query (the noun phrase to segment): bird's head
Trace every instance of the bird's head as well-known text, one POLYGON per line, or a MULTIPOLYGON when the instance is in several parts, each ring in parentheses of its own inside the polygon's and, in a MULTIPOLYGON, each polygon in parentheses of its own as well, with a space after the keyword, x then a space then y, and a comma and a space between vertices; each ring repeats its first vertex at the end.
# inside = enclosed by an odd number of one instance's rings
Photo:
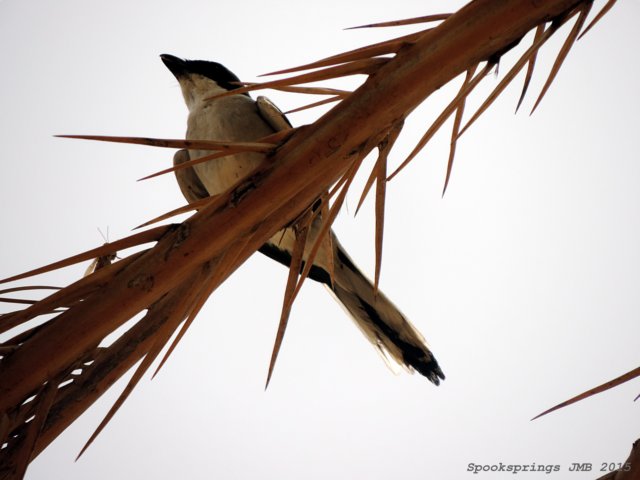
POLYGON ((195 103, 209 97, 234 89, 240 88, 239 79, 235 74, 219 63, 199 60, 185 60, 169 54, 161 54, 162 61, 173 74, 179 82, 185 101, 189 107, 195 103))

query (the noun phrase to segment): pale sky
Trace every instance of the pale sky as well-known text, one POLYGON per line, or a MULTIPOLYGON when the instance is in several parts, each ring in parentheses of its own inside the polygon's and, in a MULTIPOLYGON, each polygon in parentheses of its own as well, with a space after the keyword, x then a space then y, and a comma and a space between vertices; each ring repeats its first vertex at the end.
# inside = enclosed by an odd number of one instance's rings
MULTIPOLYGON (((639 70, 634 54, 640 42, 638 1, 620 2, 573 50, 537 112, 528 115, 567 29, 544 49, 524 107, 514 116, 522 76, 460 140, 449 192, 440 198, 448 153, 450 124, 388 188, 382 288, 424 334, 448 378, 437 388, 417 374, 392 373, 324 288, 307 282, 296 303, 269 391, 263 389, 286 280, 286 269, 256 254, 216 291, 162 371, 154 380, 144 379, 106 429, 77 463, 74 458, 124 386, 118 383, 29 467, 26 479, 212 479, 263 479, 513 478, 513 473, 467 473, 469 464, 560 465, 560 473, 520 473, 518 477, 590 479, 603 475, 600 464, 624 461, 639 432, 638 380, 532 422, 531 418, 547 408, 639 366, 640 204, 638 148, 639 70), (567 472, 573 462, 592 462, 592 473, 567 472)), ((4 148, 0 189, 2 207, 1 276, 6 277, 102 244, 97 228, 109 229, 111 241, 127 235, 136 225, 185 203, 172 176, 137 183, 136 179, 171 165, 172 150, 52 138, 56 134, 94 134, 182 138, 187 114, 176 80, 158 58, 161 53, 222 62, 247 82, 268 71, 296 65, 404 33, 410 30, 343 31, 344 27, 455 10, 464 2, 254 2, 156 1, 124 2, 3 0, 0 4, 0 54, 4 63, 0 80, 0 141, 4 148)), ((371 275, 374 261, 372 201, 354 219, 353 214, 367 173, 363 173, 335 227, 340 239, 360 266, 371 275)), ((459 86, 459 81, 427 100, 410 121, 389 161, 397 166, 459 86)), ((266 92, 284 111, 310 102, 309 98, 266 92)), ((63 285, 81 276, 86 264, 48 276, 46 283, 63 285)), ((498 81, 492 74, 468 104, 470 113, 498 81)), ((325 110, 290 115, 293 125, 309 123, 325 110)), ((501 64, 499 80, 517 58, 512 51, 501 64)))

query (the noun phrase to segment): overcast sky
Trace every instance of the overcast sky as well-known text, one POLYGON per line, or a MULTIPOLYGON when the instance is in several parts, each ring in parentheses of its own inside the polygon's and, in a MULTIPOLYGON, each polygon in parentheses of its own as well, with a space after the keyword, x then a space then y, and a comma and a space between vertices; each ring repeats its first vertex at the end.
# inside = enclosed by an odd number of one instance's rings
MULTIPOLYGON (((449 125, 406 170, 389 184, 381 287, 424 334, 448 378, 437 388, 419 375, 393 374, 325 289, 307 282, 295 305, 274 377, 267 393, 263 389, 286 280, 285 269, 256 254, 214 294, 166 366, 153 381, 144 379, 105 431, 76 464, 75 457, 124 385, 111 390, 29 467, 26 479, 188 478, 193 479, 305 479, 472 478, 468 464, 560 465, 560 473, 518 474, 530 478, 596 478, 602 463, 623 461, 639 432, 638 380, 533 422, 529 419, 550 406, 639 366, 640 204, 638 148, 639 70, 635 53, 640 43, 638 1, 620 2, 591 33, 578 42, 537 112, 528 115, 567 29, 542 52, 525 107, 514 117, 522 77, 461 139, 447 195, 440 197, 448 153, 449 125), (565 474, 573 462, 592 462, 594 472, 565 474)), ((0 141, 4 148, 0 189, 2 226, 0 276, 5 277, 103 244, 97 229, 108 230, 111 241, 127 235, 135 225, 185 203, 172 176, 136 183, 136 179, 170 165, 171 150, 52 138, 56 134, 97 134, 181 138, 187 113, 176 81, 157 56, 162 53, 222 62, 247 82, 270 70, 288 67, 401 34, 410 30, 342 31, 343 27, 454 10, 463 2, 326 2, 84 1, 1 0, 0 5, 0 121, 0 141)), ((360 266, 372 275, 374 259, 372 202, 354 219, 363 173, 335 227, 339 237, 360 266)), ((428 100, 410 120, 390 161, 397 166, 459 86, 460 79, 428 100)), ((310 102, 309 98, 268 92, 284 111, 310 102)), ((86 264, 47 277, 47 283, 64 284, 79 278, 86 264)), ((498 82, 492 75, 468 104, 470 112, 498 82)), ((290 115, 293 125, 309 123, 325 110, 290 115)), ((504 58, 498 80, 516 59, 514 52, 504 58)), ((512 474, 484 474, 477 478, 511 478, 512 474)), ((354 87, 360 79, 332 85, 354 87)))

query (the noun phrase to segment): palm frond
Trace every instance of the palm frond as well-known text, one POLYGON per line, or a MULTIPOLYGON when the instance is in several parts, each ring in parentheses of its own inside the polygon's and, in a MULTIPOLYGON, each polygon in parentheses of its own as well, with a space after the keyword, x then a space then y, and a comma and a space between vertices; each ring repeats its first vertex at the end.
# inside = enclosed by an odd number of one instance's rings
MULTIPOLYGON (((10 339, 0 344, 0 444, 8 467, 20 478, 26 465, 133 365, 142 360, 127 388, 91 437, 87 445, 99 434, 175 333, 183 325, 160 365, 167 359, 213 291, 270 237, 285 226, 293 225, 316 199, 321 198, 321 230, 310 250, 303 268, 298 258, 305 249, 304 223, 300 223, 296 258, 289 275, 269 372, 271 377, 292 305, 306 278, 319 247, 331 241, 330 228, 365 157, 377 146, 382 148, 362 197, 376 181, 376 287, 380 276, 386 183, 412 160, 450 116, 456 111, 446 185, 450 176, 457 140, 527 62, 531 71, 538 50, 564 20, 577 14, 578 18, 562 49, 536 106, 555 77, 581 29, 590 8, 591 1, 551 0, 534 10, 526 0, 476 0, 444 20, 434 28, 343 53, 293 69, 281 70, 280 74, 320 69, 283 79, 248 85, 232 91, 236 94, 266 88, 337 96, 340 101, 313 124, 279 133, 261 142, 241 143, 85 135, 69 135, 65 137, 173 148, 212 150, 212 157, 247 150, 268 154, 270 160, 222 194, 170 212, 160 219, 195 209, 195 213, 181 224, 159 226, 1 281, 14 281, 154 242, 154 246, 129 255, 70 284, 23 309, 0 316, 0 332, 9 332, 10 339), (466 79, 457 95, 433 123, 401 166, 387 178, 387 159, 402 121, 433 92, 467 71, 466 79), (466 126, 460 129, 465 99, 501 57, 534 28, 538 31, 533 43, 466 126), (353 75, 367 75, 363 85, 352 92, 335 92, 323 87, 298 86, 353 75), (100 342, 132 318, 139 319, 107 348, 100 342), (476 67, 485 61, 485 67, 474 76, 476 67), (539 27, 550 22, 550 26, 542 32, 539 27), (45 322, 34 326, 34 318, 45 322)), ((610 0, 593 23, 612 7, 610 0)))
POLYGON ((636 378, 640 377, 640 366, 616 378, 606 382, 598 386, 584 392, 548 409, 531 419, 534 420, 562 408, 587 398, 615 387, 636 378))
POLYGON ((422 23, 428 23, 438 21, 445 20, 451 16, 451 13, 446 13, 442 14, 435 14, 407 19, 383 22, 370 24, 347 28, 347 30, 355 29, 370 28, 388 27, 401 26, 412 25, 422 23))

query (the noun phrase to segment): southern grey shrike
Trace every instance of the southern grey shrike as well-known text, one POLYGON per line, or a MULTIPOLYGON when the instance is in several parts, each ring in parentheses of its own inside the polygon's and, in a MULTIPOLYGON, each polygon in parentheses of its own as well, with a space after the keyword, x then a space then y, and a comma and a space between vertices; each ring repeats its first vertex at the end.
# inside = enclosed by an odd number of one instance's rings
MULTIPOLYGON (((375 294, 373 284, 360 272, 332 232, 331 250, 327 241, 319 250, 308 277, 325 285, 349 313, 361 331, 376 348, 410 370, 415 369, 436 385, 445 377, 431 351, 427 348, 423 337, 382 292, 375 294), (330 277, 330 258, 333 259, 333 284, 330 277)), ((239 88, 239 78, 222 65, 214 62, 185 60, 164 53, 160 58, 178 80, 189 111, 186 138, 192 140, 207 140, 229 142, 251 142, 288 128, 290 124, 282 112, 265 97, 258 97, 256 102, 246 93, 211 99, 215 95, 239 88)), ((182 193, 189 202, 224 192, 254 170, 264 160, 264 154, 251 152, 232 155, 201 163, 175 172, 182 193)), ((292 227, 286 227, 271 238, 258 251, 289 267, 296 234, 292 227)), ((211 154, 204 150, 179 150, 173 158, 176 165, 211 154)), ((312 245, 319 232, 320 220, 312 224, 308 236, 308 243, 312 245)))

